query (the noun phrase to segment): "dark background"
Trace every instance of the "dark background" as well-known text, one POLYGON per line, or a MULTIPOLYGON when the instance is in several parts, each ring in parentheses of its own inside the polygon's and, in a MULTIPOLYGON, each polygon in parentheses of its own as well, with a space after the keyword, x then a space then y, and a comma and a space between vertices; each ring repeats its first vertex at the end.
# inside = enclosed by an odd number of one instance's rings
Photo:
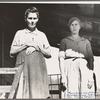
MULTIPOLYGON (((69 30, 67 25, 69 18, 75 16, 80 18, 82 22, 82 29, 80 30, 80 34, 89 39, 92 45, 94 55, 96 56, 100 56, 100 5, 98 4, 48 4, 50 3, 46 4, 26 3, 0 3, 0 46, 1 44, 0 53, 1 53, 0 60, 0 67, 14 67, 15 65, 15 58, 10 58, 9 53, 11 44, 15 34, 17 30, 25 28, 24 15, 25 10, 30 7, 33 6, 37 7, 40 13, 40 18, 37 26, 39 30, 43 31, 46 35, 48 39, 51 46, 58 47, 59 49, 59 44, 62 38, 69 34, 69 30)), ((7 82, 10 82, 9 79, 6 78, 7 82)))

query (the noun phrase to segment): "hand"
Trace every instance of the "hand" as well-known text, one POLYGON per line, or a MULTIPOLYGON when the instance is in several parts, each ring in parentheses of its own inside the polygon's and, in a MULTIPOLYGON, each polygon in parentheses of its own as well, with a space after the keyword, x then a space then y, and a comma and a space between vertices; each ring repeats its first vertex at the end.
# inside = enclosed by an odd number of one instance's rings
POLYGON ((36 49, 33 47, 28 47, 26 50, 26 54, 29 55, 33 53, 36 49))
POLYGON ((63 93, 66 89, 66 88, 65 84, 61 83, 61 91, 63 91, 63 93))
POLYGON ((87 85, 89 89, 91 89, 94 83, 93 75, 93 71, 91 70, 89 70, 88 75, 88 81, 87 85))
POLYGON ((61 90, 64 92, 66 89, 67 80, 65 74, 62 74, 61 86, 61 90))
POLYGON ((37 50, 39 51, 40 50, 38 44, 33 42, 34 41, 28 41, 28 43, 27 41, 25 45, 30 46, 28 47, 33 47, 37 50))
POLYGON ((88 84, 87 85, 89 89, 91 89, 94 83, 94 81, 89 81, 88 79, 88 84))

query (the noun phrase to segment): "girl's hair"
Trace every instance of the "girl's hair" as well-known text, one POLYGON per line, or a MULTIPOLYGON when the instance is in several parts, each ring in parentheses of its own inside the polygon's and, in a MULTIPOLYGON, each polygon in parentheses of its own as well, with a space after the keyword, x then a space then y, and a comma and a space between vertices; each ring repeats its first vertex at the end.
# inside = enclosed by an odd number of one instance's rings
POLYGON ((80 27, 82 23, 81 23, 80 19, 76 17, 72 17, 70 20, 69 18, 68 27, 70 27, 71 23, 76 20, 79 22, 80 25, 80 27))
POLYGON ((37 8, 35 7, 32 7, 28 8, 25 12, 25 16, 24 14, 25 19, 26 19, 29 13, 36 13, 39 19, 39 12, 37 8))

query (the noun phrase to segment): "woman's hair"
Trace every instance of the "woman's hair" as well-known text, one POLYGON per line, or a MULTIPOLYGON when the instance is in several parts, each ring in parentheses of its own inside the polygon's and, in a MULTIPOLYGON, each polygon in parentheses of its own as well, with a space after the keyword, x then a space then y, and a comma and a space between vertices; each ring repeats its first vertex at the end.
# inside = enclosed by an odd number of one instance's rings
POLYGON ((79 18, 75 17, 73 17, 69 19, 68 23, 68 27, 70 27, 71 23, 76 20, 79 22, 80 26, 80 28, 82 24, 79 18))
POLYGON ((24 14, 25 19, 26 19, 29 13, 36 13, 38 18, 39 18, 39 12, 37 8, 35 7, 32 7, 28 8, 25 12, 25 16, 24 14))

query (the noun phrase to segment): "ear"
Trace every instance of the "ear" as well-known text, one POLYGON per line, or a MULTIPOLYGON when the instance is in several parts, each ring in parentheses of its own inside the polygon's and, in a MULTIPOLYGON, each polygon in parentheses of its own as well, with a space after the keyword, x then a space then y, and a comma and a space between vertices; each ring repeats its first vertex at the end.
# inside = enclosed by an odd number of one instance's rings
POLYGON ((37 23, 39 21, 39 17, 38 19, 37 23))
POLYGON ((25 23, 27 21, 27 17, 25 15, 24 17, 25 23))
POLYGON ((81 30, 81 25, 80 28, 81 30))

